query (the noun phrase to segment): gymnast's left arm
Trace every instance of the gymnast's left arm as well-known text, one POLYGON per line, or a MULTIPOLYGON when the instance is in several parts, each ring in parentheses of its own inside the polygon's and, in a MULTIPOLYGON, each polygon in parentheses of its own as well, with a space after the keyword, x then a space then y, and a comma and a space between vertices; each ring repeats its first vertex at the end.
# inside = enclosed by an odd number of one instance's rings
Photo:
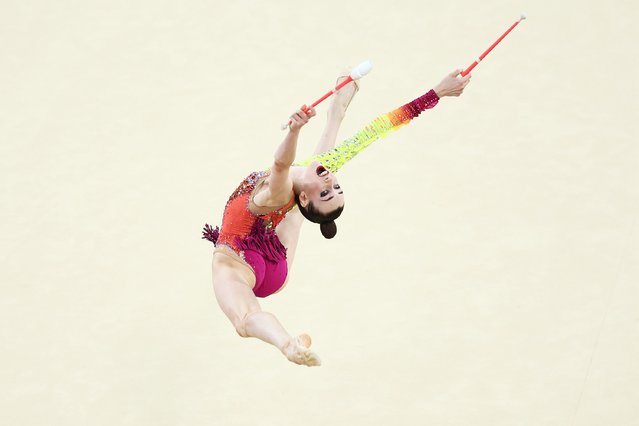
POLYGON ((381 115, 367 125, 353 136, 343 141, 336 147, 325 152, 315 155, 297 164, 307 166, 313 161, 318 161, 331 171, 336 172, 344 165, 376 140, 386 136, 391 132, 397 130, 407 124, 426 110, 435 107, 442 97, 461 95, 470 80, 470 75, 459 77, 461 70, 457 69, 444 77, 435 87, 416 99, 386 114, 381 115))
POLYGON ((461 95, 466 87, 470 81, 471 76, 470 74, 464 77, 459 77, 462 70, 461 69, 457 69, 452 72, 443 78, 441 82, 434 87, 433 90, 437 95, 440 99, 447 96, 453 96, 457 97, 461 95))

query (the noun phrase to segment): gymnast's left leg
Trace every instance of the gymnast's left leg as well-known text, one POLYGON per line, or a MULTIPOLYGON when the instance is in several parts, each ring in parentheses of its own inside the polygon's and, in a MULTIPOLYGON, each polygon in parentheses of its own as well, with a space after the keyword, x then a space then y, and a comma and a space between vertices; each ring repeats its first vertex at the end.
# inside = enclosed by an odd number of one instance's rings
POLYGON ((255 337, 278 348, 291 362, 309 366, 317 366, 321 364, 319 357, 308 349, 310 345, 310 337, 304 334, 293 338, 284 328, 274 315, 262 310, 244 274, 233 265, 232 261, 225 258, 223 254, 214 254, 213 267, 213 284, 216 298, 222 310, 234 326, 238 334, 243 337, 255 337))

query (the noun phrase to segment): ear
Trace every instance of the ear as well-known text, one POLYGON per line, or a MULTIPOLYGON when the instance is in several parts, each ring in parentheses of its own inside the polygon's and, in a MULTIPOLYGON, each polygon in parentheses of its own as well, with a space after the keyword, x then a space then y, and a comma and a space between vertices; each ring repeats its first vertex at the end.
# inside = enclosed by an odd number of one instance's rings
POLYGON ((299 201, 301 206, 305 208, 306 208, 310 201, 309 197, 307 195, 304 191, 301 191, 299 194, 299 201))

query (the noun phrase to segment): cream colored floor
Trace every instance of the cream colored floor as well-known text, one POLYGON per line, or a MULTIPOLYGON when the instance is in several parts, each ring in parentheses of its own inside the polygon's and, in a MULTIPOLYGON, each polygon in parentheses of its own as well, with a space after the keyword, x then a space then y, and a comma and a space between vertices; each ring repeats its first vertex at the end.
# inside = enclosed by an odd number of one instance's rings
MULTIPOLYGON (((0 423, 6 425, 435 425, 639 426, 639 194, 637 102, 637 2, 628 1, 394 1, 311 2, 271 1, 72 1, 3 1, 0 10, 0 189, 1 207, 0 334, 0 423), (312 370, 288 363, 275 349, 257 341, 239 339, 217 306, 211 288, 211 245, 199 239, 202 223, 219 223, 225 200, 245 173, 268 165, 282 134, 278 127, 292 110, 326 92, 341 68, 370 58, 376 64, 350 108, 341 136, 346 138, 372 119, 424 93, 451 69, 468 65, 523 12, 530 16, 473 72, 473 81, 461 99, 446 99, 406 128, 373 146, 339 173, 348 200, 336 240, 324 242, 314 226, 305 227, 290 287, 263 302, 293 333, 310 332, 324 366, 312 370)), ((323 125, 326 105, 319 106, 319 116, 303 133, 299 156, 309 155, 323 125)))

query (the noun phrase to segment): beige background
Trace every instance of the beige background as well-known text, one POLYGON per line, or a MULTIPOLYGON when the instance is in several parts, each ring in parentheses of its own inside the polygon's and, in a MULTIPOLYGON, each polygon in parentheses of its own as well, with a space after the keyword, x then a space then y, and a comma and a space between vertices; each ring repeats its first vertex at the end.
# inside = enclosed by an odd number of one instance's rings
MULTIPOLYGON (((368 1, 281 2, 235 1, 0 1, 0 194, 1 200, 0 423, 8 425, 596 425, 639 426, 639 292, 637 100, 637 3, 633 1, 368 1), (278 127, 293 109, 324 94, 342 67, 370 59, 376 64, 351 106, 340 137, 346 138, 372 119, 424 93, 449 71, 471 62, 524 11, 530 16, 478 67, 462 99, 446 99, 406 128, 371 147, 339 174, 348 199, 337 239, 325 242, 313 226, 305 226, 291 284, 284 292, 263 302, 293 333, 309 332, 324 365, 313 370, 288 363, 275 349, 257 341, 239 339, 215 303, 210 280, 211 244, 199 239, 202 223, 219 223, 227 196, 248 172, 268 165, 282 134, 278 127)), ((310 153, 324 123, 325 104, 316 120, 303 131, 300 157, 310 153)))

